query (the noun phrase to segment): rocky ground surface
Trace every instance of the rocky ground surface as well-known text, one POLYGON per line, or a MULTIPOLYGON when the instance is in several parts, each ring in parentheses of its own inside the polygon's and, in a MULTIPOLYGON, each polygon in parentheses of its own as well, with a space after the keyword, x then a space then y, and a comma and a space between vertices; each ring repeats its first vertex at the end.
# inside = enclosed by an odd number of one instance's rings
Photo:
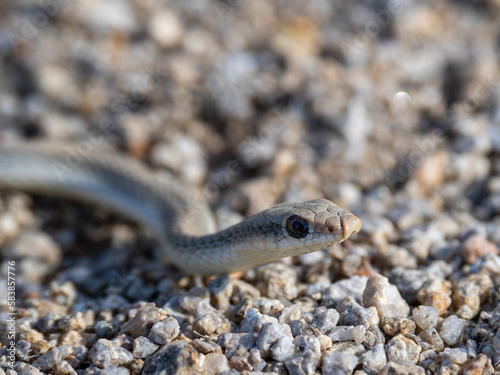
POLYGON ((68 153, 88 144, 105 144, 196 187, 211 204, 222 228, 278 202, 326 197, 361 217, 364 229, 341 246, 269 264, 241 274, 214 278, 191 277, 155 261, 155 241, 146 231, 113 214, 77 203, 13 192, 0 195, 0 231, 1 267, 0 374, 187 374, 500 374, 500 49, 499 0, 417 2, 412 0, 358 2, 281 0, 194 0, 185 2, 90 0, 80 2, 11 0, 0 2, 0 143, 5 144, 27 139, 51 139, 68 144, 68 153), (16 295, 15 358, 9 350, 11 330, 6 282, 9 262, 16 262, 16 295))

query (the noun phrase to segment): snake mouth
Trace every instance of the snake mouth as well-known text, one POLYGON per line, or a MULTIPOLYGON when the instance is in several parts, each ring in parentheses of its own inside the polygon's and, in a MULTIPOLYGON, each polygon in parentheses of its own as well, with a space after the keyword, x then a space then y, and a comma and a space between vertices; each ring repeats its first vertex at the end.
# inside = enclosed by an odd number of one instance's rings
POLYGON ((350 214, 344 215, 346 216, 341 216, 341 220, 342 234, 343 240, 346 240, 350 235, 354 233, 358 233, 361 228, 361 220, 356 216, 349 213, 350 214))

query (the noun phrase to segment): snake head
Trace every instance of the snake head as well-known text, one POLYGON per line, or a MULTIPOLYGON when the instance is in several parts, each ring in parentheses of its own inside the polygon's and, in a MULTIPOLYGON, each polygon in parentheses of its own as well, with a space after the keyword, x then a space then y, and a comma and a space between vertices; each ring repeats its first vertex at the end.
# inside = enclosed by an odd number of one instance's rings
POLYGON ((267 220, 266 230, 273 241, 267 243, 265 250, 276 252, 275 256, 282 257, 303 254, 323 249, 342 242, 348 238, 351 234, 356 233, 361 229, 361 222, 359 218, 326 199, 316 199, 300 203, 286 203, 275 206, 263 212, 264 216, 267 220))

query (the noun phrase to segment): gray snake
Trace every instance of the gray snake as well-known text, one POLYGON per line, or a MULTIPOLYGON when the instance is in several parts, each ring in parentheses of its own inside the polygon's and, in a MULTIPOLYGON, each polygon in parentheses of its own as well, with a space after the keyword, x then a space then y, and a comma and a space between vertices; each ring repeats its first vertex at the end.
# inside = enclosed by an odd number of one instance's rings
POLYGON ((152 229, 169 261, 187 273, 205 275, 222 274, 243 270, 281 258, 324 249, 341 242, 360 230, 361 222, 357 217, 326 199, 317 199, 299 203, 282 203, 251 216, 231 227, 217 232, 214 218, 207 204, 196 196, 193 190, 175 180, 161 178, 134 159, 106 150, 94 148, 78 152, 75 145, 73 153, 67 151, 68 146, 25 144, 0 147, 0 190, 15 190, 74 199, 100 206, 122 214, 152 229))

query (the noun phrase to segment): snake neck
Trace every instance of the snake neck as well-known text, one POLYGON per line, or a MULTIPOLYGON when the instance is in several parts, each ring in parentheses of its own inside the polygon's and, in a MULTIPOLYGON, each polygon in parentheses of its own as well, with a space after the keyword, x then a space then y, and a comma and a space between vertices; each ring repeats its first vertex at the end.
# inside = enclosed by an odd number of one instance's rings
POLYGON ((247 240, 253 237, 255 233, 261 233, 254 218, 250 217, 231 227, 216 233, 201 235, 193 235, 180 232, 176 227, 170 234, 164 242, 165 253, 170 261, 182 269, 189 269, 191 273, 206 275, 211 275, 235 272, 249 268, 249 265, 256 265, 276 259, 271 252, 262 251, 259 246, 247 240))

